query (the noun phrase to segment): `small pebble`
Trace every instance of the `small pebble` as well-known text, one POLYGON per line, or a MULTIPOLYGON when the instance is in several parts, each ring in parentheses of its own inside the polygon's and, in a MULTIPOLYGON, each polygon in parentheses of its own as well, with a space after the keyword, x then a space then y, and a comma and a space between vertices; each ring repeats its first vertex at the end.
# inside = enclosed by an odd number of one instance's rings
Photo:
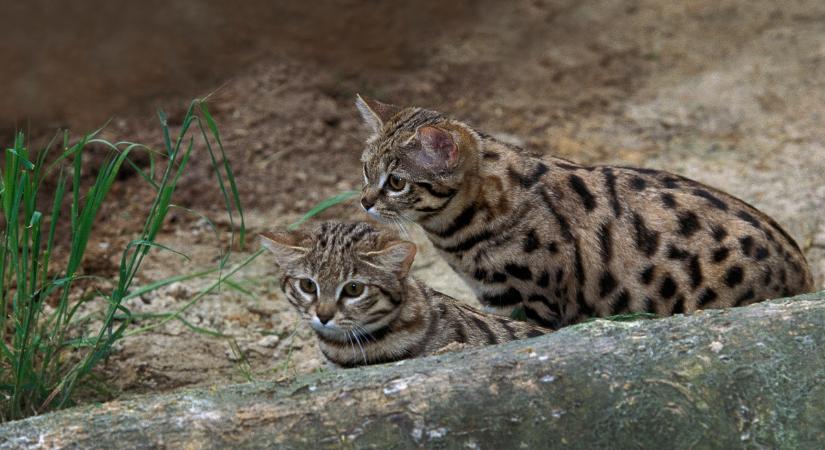
POLYGON ((257 341, 255 345, 268 348, 272 348, 276 347, 280 340, 280 338, 276 335, 267 335, 257 341))

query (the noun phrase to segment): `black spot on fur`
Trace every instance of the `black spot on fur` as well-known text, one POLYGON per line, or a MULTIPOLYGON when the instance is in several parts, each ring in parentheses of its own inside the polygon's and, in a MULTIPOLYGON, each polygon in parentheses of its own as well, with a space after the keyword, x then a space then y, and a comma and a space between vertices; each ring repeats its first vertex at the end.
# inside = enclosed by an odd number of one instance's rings
POLYGON ((583 293, 580 289, 577 295, 577 303, 580 315, 587 316, 593 316, 594 312, 592 308, 588 305, 583 293))
POLYGON ((631 300, 631 297, 627 289, 623 289, 618 295, 612 306, 612 313, 616 314, 624 312, 628 309, 629 304, 631 300))
POLYGON ((726 211, 728 210, 728 205, 723 201, 708 191, 703 189, 696 189, 692 191, 694 195, 705 199, 714 207, 721 210, 726 211))
POLYGON ((510 275, 521 280, 529 280, 532 278, 532 274, 529 268, 526 266, 513 263, 509 263, 505 265, 505 271, 510 275))
POLYGON ((598 234, 600 245, 600 252, 602 259, 605 264, 609 263, 612 257, 611 227, 612 226, 610 222, 607 222, 602 225, 599 230, 598 234))
POLYGON ((579 285, 579 286, 583 286, 586 280, 586 278, 583 266, 581 254, 578 241, 576 240, 574 243, 574 257, 575 277, 579 285))
POLYGON ((556 302, 552 302, 546 297, 542 295, 537 294, 533 294, 528 297, 527 301, 528 303, 535 302, 539 302, 545 305, 549 309, 551 313, 557 316, 561 314, 559 306, 556 302))
POLYGON ((643 219, 639 214, 634 212, 633 214, 636 245, 638 249, 648 256, 652 256, 657 250, 659 243, 659 233, 648 228, 647 227, 643 219))
POLYGON ((744 236, 739 239, 740 245, 741 245, 742 253, 747 256, 750 256, 753 249, 754 243, 754 239, 750 236, 744 236))
MULTIPOLYGON (((777 223, 771 218, 767 216, 763 217, 768 223, 772 227, 781 234, 786 241, 790 244, 790 246, 798 251, 802 251, 801 250, 795 240, 777 223)), ((764 230, 769 233, 769 230, 764 230)))
POLYGON ((755 297, 755 293, 753 289, 749 289, 749 290, 736 299, 735 307, 736 306, 740 306, 747 302, 755 297))
POLYGON ((757 246, 754 256, 754 258, 759 261, 766 259, 769 255, 770 253, 769 251, 766 247, 760 246, 758 248, 757 246))
POLYGON ((703 276, 701 266, 697 255, 692 255, 688 264, 688 272, 690 277, 691 283, 691 287, 694 289, 698 287, 703 281, 703 276))
POLYGON ((558 253, 558 246, 556 242, 551 242, 547 244, 547 248, 548 250, 551 254, 555 254, 558 253))
POLYGON ((596 199, 588 189, 586 184, 582 178, 576 175, 570 175, 569 179, 569 183, 572 189, 579 195, 586 210, 591 212, 596 206, 596 199))
POLYGON ((564 269, 562 268, 558 268, 555 278, 556 284, 560 284, 562 281, 564 273, 564 269))
POLYGON ((549 274, 547 271, 543 271, 542 273, 536 282, 536 285, 541 288, 546 288, 549 284, 549 274))
POLYGON ((652 281, 654 277, 655 271, 655 265, 650 265, 640 274, 640 278, 641 282, 645 285, 649 285, 652 281))
POLYGON ((712 228, 712 236, 717 242, 721 242, 727 235, 728 234, 725 228, 719 225, 714 225, 712 228))
POLYGON ((679 179, 672 176, 665 176, 662 180, 663 183, 665 188, 674 189, 679 188, 679 179))
POLYGON ((679 295, 674 305, 672 312, 672 314, 683 314, 684 312, 684 303, 685 299, 683 295, 679 295))
POLYGON ((540 193, 544 202, 546 207, 556 219, 559 224, 560 231, 563 238, 567 240, 573 240, 573 236, 570 230, 569 224, 566 219, 555 207, 551 197, 546 190, 541 190, 540 193))
MULTIPOLYGON (((550 329, 556 329, 560 327, 560 324, 558 320, 550 320, 546 319, 540 315, 532 308, 525 306, 524 309, 525 314, 528 320, 532 321, 550 329)), ((542 333, 534 329, 532 329, 526 333, 528 337, 534 337, 542 335, 542 333)))
POLYGON ((600 290, 599 295, 603 298, 609 294, 616 288, 617 284, 616 280, 612 274, 608 271, 605 271, 602 275, 599 281, 599 286, 600 290))
POLYGON ((727 271, 724 277, 724 283, 729 287, 733 287, 739 284, 743 281, 744 275, 744 270, 739 266, 731 266, 727 271))
POLYGON ((646 181, 642 178, 637 176, 635 176, 630 179, 630 185, 631 189, 638 191, 641 191, 645 189, 647 185, 646 181))
POLYGON ((658 175, 662 173, 661 171, 655 169, 635 167, 629 166, 618 166, 619 168, 639 173, 647 175, 658 175))
POLYGON ((655 303, 650 297, 645 297, 643 301, 642 308, 643 311, 649 313, 656 314, 655 303))
POLYGON ((749 213, 742 210, 736 211, 736 216, 745 221, 755 228, 761 229, 761 225, 758 220, 749 213))
POLYGON ((492 276, 492 281, 495 283, 503 283, 507 281, 507 275, 501 272, 494 272, 492 276))
POLYGON ((729 256, 730 250, 726 247, 719 247, 713 251, 712 256, 713 262, 718 263, 724 261, 729 256))
POLYGON ((695 213, 691 211, 686 211, 678 215, 679 228, 678 233, 684 236, 689 237, 695 233, 700 227, 699 219, 695 213))
POLYGON ((673 195, 669 193, 663 193, 661 196, 662 201, 665 207, 671 209, 676 208, 677 204, 673 195))
POLYGON ((605 184, 610 200, 610 205, 613 210, 616 217, 621 217, 622 212, 620 204, 618 200, 618 196, 616 190, 616 177, 611 168, 603 168, 602 170, 605 177, 605 184))
POLYGON ((500 154, 495 152, 489 151, 484 151, 482 155, 483 158, 489 160, 496 160, 500 159, 500 154))
POLYGON ((685 259, 689 257, 690 253, 671 244, 668 247, 667 257, 671 259, 677 259, 675 260, 685 259))
POLYGON ((495 295, 487 295, 483 296, 483 302, 489 305, 498 307, 511 306, 522 302, 522 296, 520 292, 514 288, 510 288, 503 293, 495 295))
POLYGON ((697 303, 697 307, 700 308, 717 299, 718 295, 713 289, 709 288, 705 288, 699 298, 697 303))
POLYGON ((474 273, 474 278, 481 281, 486 280, 487 276, 487 274, 486 270, 479 268, 477 268, 474 273))
POLYGON ((535 229, 530 229, 526 235, 523 242, 523 252, 530 253, 536 250, 540 245, 539 239, 536 233, 535 229))
POLYGON ((556 166, 565 170, 572 171, 577 170, 582 167, 571 164, 560 162, 555 164, 557 165, 556 166))
POLYGON ((548 167, 540 161, 535 168, 527 175, 523 175, 519 173, 511 167, 508 167, 508 176, 515 182, 521 185, 522 188, 528 189, 540 181, 541 177, 548 171, 548 167))
POLYGON ((769 266, 763 278, 763 285, 766 286, 770 285, 772 278, 773 275, 772 270, 769 266))
POLYGON ((678 288, 678 287, 674 280, 668 275, 666 275, 662 282, 660 288, 659 293, 662 298, 667 299, 672 298, 675 294, 678 288))

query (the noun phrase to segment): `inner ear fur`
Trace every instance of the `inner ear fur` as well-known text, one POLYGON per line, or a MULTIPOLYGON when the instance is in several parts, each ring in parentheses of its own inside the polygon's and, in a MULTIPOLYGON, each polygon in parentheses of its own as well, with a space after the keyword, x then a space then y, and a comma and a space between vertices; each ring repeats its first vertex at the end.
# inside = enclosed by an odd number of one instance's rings
POLYGON ((283 267, 306 255, 308 248, 303 243, 306 237, 305 233, 298 231, 264 231, 259 236, 262 246, 271 252, 275 258, 276 262, 279 266, 283 267))
POLYGON ((417 248, 415 244, 408 241, 394 240, 386 243, 382 249, 365 253, 362 256, 372 264, 378 267, 389 269, 400 278, 404 278, 408 275, 417 252, 417 248))
POLYGON ((384 103, 358 94, 356 96, 356 106, 360 113, 365 123, 374 134, 379 134, 383 128, 385 123, 403 109, 393 104, 384 103))

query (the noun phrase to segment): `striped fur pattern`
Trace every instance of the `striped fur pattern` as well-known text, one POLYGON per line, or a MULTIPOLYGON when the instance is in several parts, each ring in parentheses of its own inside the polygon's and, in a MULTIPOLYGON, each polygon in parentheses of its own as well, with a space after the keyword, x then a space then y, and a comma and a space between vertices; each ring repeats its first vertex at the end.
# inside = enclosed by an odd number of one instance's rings
POLYGON ((359 97, 356 103, 372 132, 363 154, 364 180, 361 203, 368 213, 387 222, 414 222, 420 225, 449 264, 467 281, 483 304, 497 311, 523 307, 529 319, 553 329, 590 317, 632 312, 647 312, 663 315, 691 312, 699 309, 731 307, 812 290, 813 281, 808 265, 797 244, 773 219, 733 196, 684 177, 658 170, 611 166, 585 166, 554 157, 538 158, 439 113, 419 108, 400 108, 359 97))
POLYGON ((265 233, 261 235, 262 244, 272 252, 276 262, 284 271, 282 286, 288 300, 316 332, 320 348, 329 361, 343 367, 383 363, 430 354, 452 343, 471 346, 493 344, 540 335, 549 331, 530 324, 483 313, 455 299, 433 290, 408 274, 416 251, 415 244, 399 240, 392 232, 377 229, 365 223, 323 222, 310 231, 265 233))

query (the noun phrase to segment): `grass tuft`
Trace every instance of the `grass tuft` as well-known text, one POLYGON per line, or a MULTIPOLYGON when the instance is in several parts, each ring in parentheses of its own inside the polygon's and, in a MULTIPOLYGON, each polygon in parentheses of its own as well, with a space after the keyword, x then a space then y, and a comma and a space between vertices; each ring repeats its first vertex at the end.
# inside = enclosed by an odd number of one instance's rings
MULTIPOLYGON (((17 419, 70 405, 79 386, 93 378, 92 369, 111 353, 114 343, 142 329, 130 329, 134 317, 123 301, 172 282, 219 272, 219 278, 206 291, 210 291, 258 255, 260 251, 224 274, 234 240, 237 221, 241 248, 245 239, 245 223, 235 180, 221 141, 218 129, 204 102, 197 100, 190 104, 177 135, 173 140, 164 112, 159 113, 164 144, 162 152, 156 152, 142 145, 129 142, 110 142, 98 137, 101 130, 85 135, 71 145, 68 133, 63 134, 62 152, 47 162, 53 143, 36 152, 29 151, 22 133, 16 135, 12 146, 4 151, 4 166, 0 174, 0 202, 2 206, 0 260, 0 421, 17 419), (182 275, 132 291, 132 285, 144 259, 150 251, 181 253, 158 243, 157 238, 169 210, 173 207, 172 197, 192 155, 196 136, 201 141, 209 156, 231 225, 230 243, 222 251, 216 268, 191 275, 182 275), (134 169, 154 190, 141 232, 123 250, 119 268, 110 291, 78 296, 73 288, 76 281, 90 276, 81 274, 83 258, 96 224, 100 222, 99 212, 124 164, 134 169), (91 144, 108 149, 105 159, 89 187, 83 187, 84 157, 91 144), (77 315, 82 304, 95 301, 104 306, 99 328, 86 335, 88 319, 77 315), (61 222, 66 224, 71 233, 66 257, 58 259, 55 255, 56 233, 61 222), (133 151, 147 151, 151 158, 148 171, 139 167, 129 158, 133 151), (56 177, 53 192, 42 192, 46 177, 56 177), (45 211, 37 201, 46 197, 54 199, 45 211)), ((179 314, 207 292, 203 292, 182 309, 164 317, 151 327, 176 319, 188 324, 179 314)))

